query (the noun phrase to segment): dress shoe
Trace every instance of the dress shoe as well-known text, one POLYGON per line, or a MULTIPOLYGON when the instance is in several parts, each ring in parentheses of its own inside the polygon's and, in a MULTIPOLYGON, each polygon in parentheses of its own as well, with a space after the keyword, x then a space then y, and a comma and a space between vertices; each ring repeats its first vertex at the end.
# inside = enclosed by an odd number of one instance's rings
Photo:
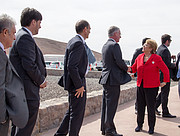
POLYGON ((171 118, 176 118, 176 116, 175 115, 171 115, 170 113, 168 114, 163 114, 162 117, 171 118))
POLYGON ((149 134, 153 134, 154 133, 154 129, 152 128, 150 128, 148 132, 149 134))
POLYGON ((155 109, 155 114, 157 115, 161 115, 161 112, 159 111, 157 110, 159 109, 155 109))
POLYGON ((67 136, 65 135, 56 133, 54 136, 67 136))
POLYGON ((137 114, 137 110, 135 108, 135 114, 137 114))
POLYGON ((100 134, 105 135, 105 131, 101 131, 103 132, 100 134))
POLYGON ((106 132, 105 136, 124 136, 121 134, 119 134, 115 131, 111 132, 106 132))
POLYGON ((142 129, 142 127, 138 126, 135 128, 135 132, 140 132, 142 129))

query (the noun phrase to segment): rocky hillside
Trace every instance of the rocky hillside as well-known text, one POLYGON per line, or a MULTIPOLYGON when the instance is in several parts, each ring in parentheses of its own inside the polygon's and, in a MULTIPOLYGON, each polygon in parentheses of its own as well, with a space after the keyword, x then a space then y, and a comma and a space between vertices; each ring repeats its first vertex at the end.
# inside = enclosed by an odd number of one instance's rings
MULTIPOLYGON (((57 41, 48 39, 46 38, 36 38, 38 37, 34 38, 37 44, 43 53, 44 54, 65 54, 65 51, 67 43, 57 41)), ((97 61, 100 61, 101 59, 101 53, 99 53, 95 51, 93 51, 93 52, 95 56, 97 61)))

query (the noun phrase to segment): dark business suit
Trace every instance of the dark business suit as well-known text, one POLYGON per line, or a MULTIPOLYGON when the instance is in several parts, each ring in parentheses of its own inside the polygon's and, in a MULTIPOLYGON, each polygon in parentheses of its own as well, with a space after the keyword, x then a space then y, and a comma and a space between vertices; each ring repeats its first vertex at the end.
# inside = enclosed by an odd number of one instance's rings
MULTIPOLYGON (((131 61, 131 66, 135 63, 135 59, 139 56, 137 55, 144 53, 142 51, 143 47, 139 48, 137 48, 134 53, 133 56, 132 60, 131 61)), ((138 107, 137 104, 137 100, 136 98, 135 107, 136 112, 138 107)), ((137 77, 137 73, 135 73, 134 76, 137 77)))
MULTIPOLYGON (((168 82, 165 86, 161 88, 161 93, 157 96, 156 103, 156 107, 157 109, 160 105, 161 103, 162 105, 162 111, 163 115, 169 114, 169 111, 167 106, 168 104, 168 98, 170 90, 170 82, 168 82)), ((169 70, 170 72, 170 70, 175 68, 176 66, 175 64, 171 63, 171 55, 169 49, 166 47, 168 46, 166 46, 162 44, 162 45, 159 46, 157 50, 157 55, 161 56, 162 59, 168 68, 169 70)), ((163 74, 161 71, 160 77, 160 81, 163 82, 163 74)), ((171 76, 171 71, 170 73, 170 78, 171 76)))
POLYGON ((63 120, 56 134, 61 135, 67 135, 69 132, 69 136, 79 136, 79 132, 82 124, 85 110, 86 100, 86 91, 84 93, 83 96, 78 98, 75 96, 76 90, 84 86, 85 90, 86 90, 86 86, 85 76, 87 68, 88 62, 88 60, 84 44, 81 38, 77 35, 68 42, 65 55, 64 64, 64 74, 62 78, 61 76, 61 80, 63 80, 63 85, 65 90, 68 90, 69 98, 69 108, 66 114, 65 115, 63 120))
POLYGON ((131 60, 131 65, 133 65, 135 61, 135 59, 139 56, 137 55, 144 53, 142 51, 143 47, 136 49, 133 55, 132 62, 131 60))
MULTIPOLYGON (((177 73, 177 75, 178 79, 180 75, 179 74, 180 71, 179 71, 180 67, 179 66, 180 57, 180 53, 179 52, 177 56, 176 67, 177 67, 179 72, 177 73)), ((180 79, 178 82, 178 88, 179 98, 180 96, 180 79)))
POLYGON ((99 83, 103 85, 103 99, 102 106, 101 125, 101 131, 103 132, 110 133, 117 130, 116 129, 113 120, 115 115, 118 104, 118 101, 120 93, 120 86, 122 78, 122 71, 127 71, 128 67, 127 66, 122 58, 122 55, 121 50, 119 44, 114 41, 113 39, 109 39, 105 44, 102 49, 102 56, 103 68, 100 79, 99 83))
POLYGON ((16 40, 14 41, 13 46, 10 52, 10 60, 18 73, 22 79, 24 84, 25 92, 28 105, 29 113, 29 119, 27 125, 22 129, 18 129, 16 136, 30 136, 33 130, 37 118, 39 106, 40 97, 39 94, 40 85, 45 81, 46 73, 45 64, 42 52, 36 44, 34 40, 27 30, 23 28, 18 31, 18 32, 16 36, 16 40))
POLYGON ((19 127, 21 128, 25 126, 28 120, 28 109, 25 96, 23 83, 22 82, 19 76, 12 65, 8 59, 8 58, 4 52, 0 46, 0 80, 0 122, 4 121, 6 118, 7 122, 3 124, 0 123, 0 136, 7 136, 7 132, 9 124, 9 120, 10 120, 19 127))

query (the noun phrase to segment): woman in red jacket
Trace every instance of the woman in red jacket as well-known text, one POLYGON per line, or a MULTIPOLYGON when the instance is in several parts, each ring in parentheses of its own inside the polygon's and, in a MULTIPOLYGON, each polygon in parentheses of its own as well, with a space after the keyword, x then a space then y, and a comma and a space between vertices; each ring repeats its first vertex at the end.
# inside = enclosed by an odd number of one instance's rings
POLYGON ((144 45, 142 50, 144 53, 139 55, 136 59, 134 64, 130 67, 129 66, 129 70, 133 73, 137 72, 137 88, 138 86, 137 93, 137 102, 138 106, 137 121, 138 127, 134 130, 137 132, 141 131, 144 121, 145 109, 146 104, 147 106, 148 116, 149 134, 153 134, 154 133, 155 119, 156 121, 155 111, 155 107, 156 97, 158 93, 159 86, 162 87, 168 82, 170 81, 169 72, 168 68, 167 67, 163 61, 160 56, 156 55, 157 44, 154 40, 150 39, 148 39, 144 45), (160 79, 159 70, 163 71, 164 77, 164 82, 160 83, 160 79))

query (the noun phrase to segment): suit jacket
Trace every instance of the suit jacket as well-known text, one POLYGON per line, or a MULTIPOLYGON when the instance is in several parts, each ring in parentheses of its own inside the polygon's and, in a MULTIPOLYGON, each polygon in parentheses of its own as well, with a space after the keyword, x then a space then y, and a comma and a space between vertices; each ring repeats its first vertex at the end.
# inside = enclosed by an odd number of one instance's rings
POLYGON ((60 80, 63 80, 63 85, 65 90, 72 91, 73 91, 82 87, 82 86, 86 87, 85 75, 87 70, 88 61, 87 54, 85 48, 85 47, 81 38, 77 35, 74 37, 68 42, 65 54, 64 61, 64 74, 61 78, 60 80))
POLYGON ((41 51, 30 34, 28 32, 26 29, 23 28, 19 30, 16 36, 16 40, 14 41, 13 46, 10 52, 10 60, 17 72, 19 74, 23 81, 26 95, 27 100, 40 100, 39 93, 39 89, 41 84, 45 81, 46 73, 45 64, 42 52, 41 51))
POLYGON ((133 65, 135 61, 135 59, 139 56, 137 55, 144 53, 142 51, 143 47, 136 49, 134 54, 133 55, 132 62, 131 60, 131 65, 133 65))
POLYGON ((143 79, 143 87, 146 88, 152 88, 159 87, 160 83, 159 77, 160 79, 159 70, 161 70, 162 71, 164 75, 164 79, 163 80, 164 82, 168 82, 170 81, 168 68, 167 67, 161 58, 161 57, 156 54, 152 54, 151 56, 145 64, 144 63, 144 55, 146 54, 142 53, 144 54, 140 54, 135 61, 135 63, 131 66, 132 70, 133 73, 137 72, 137 85, 139 88, 143 79))
MULTIPOLYGON (((166 46, 162 44, 162 45, 159 46, 157 50, 157 55, 161 56, 162 59, 168 68, 170 72, 170 77, 172 78, 173 75, 172 74, 171 70, 174 69, 175 69, 176 65, 172 63, 171 62, 171 54, 168 48, 166 47, 168 46, 166 46)), ((161 78, 160 78, 162 82, 163 74, 162 72, 161 74, 161 78)))
POLYGON ((102 58, 103 68, 99 82, 101 84, 117 85, 121 85, 122 80, 124 75, 123 73, 127 71, 128 67, 127 66, 122 58, 122 55, 121 50, 119 44, 114 41, 113 39, 109 39, 105 44, 102 49, 102 58))
POLYGON ((26 124, 28 120, 28 114, 29 116, 24 89, 24 87, 22 81, 12 65, 8 59, 8 58, 2 49, 0 48, 0 91, 0 122, 4 121, 7 118, 9 118, 13 123, 14 124, 20 128, 23 128, 26 124))

